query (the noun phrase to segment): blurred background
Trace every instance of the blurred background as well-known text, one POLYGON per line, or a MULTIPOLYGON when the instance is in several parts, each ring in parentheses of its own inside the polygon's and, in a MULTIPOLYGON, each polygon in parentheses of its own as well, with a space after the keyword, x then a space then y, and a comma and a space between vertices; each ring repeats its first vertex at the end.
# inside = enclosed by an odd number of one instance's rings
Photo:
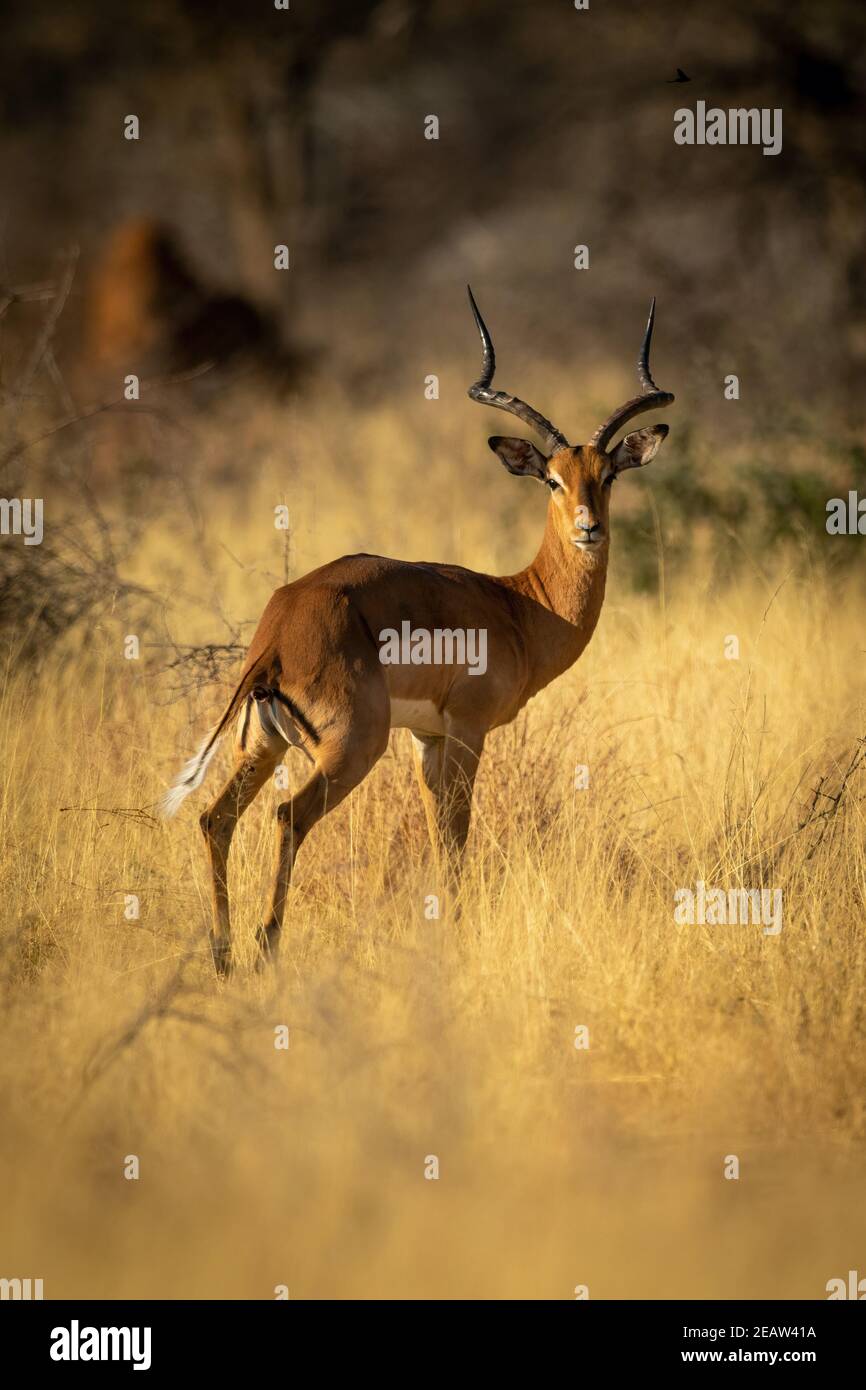
MULTIPOLYGON (((478 356, 462 287, 470 279, 497 333, 503 380, 545 401, 549 363, 568 373, 562 403, 569 431, 587 431, 592 382, 601 368, 630 366, 650 293, 659 296, 658 369, 685 404, 736 431, 744 413, 782 428, 821 408, 850 423, 866 356, 866 269, 864 263, 866 16, 855 0, 734 0, 724 7, 627 0, 577 11, 569 1, 383 0, 244 11, 231 3, 153 0, 122 15, 106 0, 81 0, 61 10, 41 4, 7 4, 0 69, 4 192, 0 248, 2 284, 12 289, 53 279, 62 254, 79 247, 79 260, 62 321, 60 365, 85 392, 94 366, 189 366, 206 357, 299 358, 368 397, 414 391, 426 372, 450 369, 467 385, 478 356), (676 146, 672 112, 700 99, 709 105, 783 108, 783 153, 767 158, 757 148, 676 146), (719 383, 728 370, 741 376, 743 409, 726 408, 719 383), (590 246, 590 270, 574 271, 572 247, 590 246), (291 270, 274 271, 273 246, 290 247, 291 270), (127 114, 140 118, 140 139, 123 138, 127 114), (439 117, 439 140, 423 135, 428 114, 439 117), (677 66, 691 76, 690 84, 671 84, 677 66)), ((12 388, 11 358, 43 313, 32 301, 8 308, 3 320, 4 386, 12 388)))
MULTIPOLYGON (((7 6, 0 72, 4 198, 0 226, 0 483, 6 496, 50 490, 56 508, 92 489, 87 516, 122 494, 127 525, 185 510, 197 494, 212 513, 220 486, 242 499, 261 481, 272 500, 297 500, 290 574, 332 554, 334 545, 503 568, 528 560, 540 507, 496 472, 483 440, 502 420, 465 400, 480 359, 463 287, 471 280, 496 339, 500 386, 526 397, 578 443, 634 388, 633 362, 651 293, 660 300, 653 366, 660 383, 676 393, 671 442, 653 475, 652 515, 634 486, 618 504, 624 575, 640 588, 654 584, 660 525, 677 564, 699 547, 703 564, 724 579, 746 552, 804 543, 839 567, 855 558, 855 545, 826 541, 825 500, 866 482, 859 389, 866 360, 866 269, 864 265, 866 14, 853 0, 735 0, 724 7, 624 1, 580 11, 565 0, 503 5, 499 0, 388 0, 239 12, 233 4, 153 0, 120 17, 112 4, 83 0, 61 11, 38 3, 7 6), (696 104, 783 109, 783 152, 674 144, 674 110, 696 104), (327 528, 316 508, 362 487, 380 492, 377 526, 327 528), (408 491, 426 479, 437 524, 424 527, 439 552, 415 552, 400 521, 408 491), (139 404, 121 401, 128 372, 144 378, 139 404), (490 527, 470 537, 481 486, 490 527), (274 246, 289 247, 290 269, 274 269, 274 246), (739 401, 724 399, 727 375, 739 377, 739 401), (574 269, 575 246, 589 247, 589 269, 574 269), (127 116, 138 117, 139 139, 123 138, 127 116), (438 140, 424 138, 429 116, 438 118, 438 140), (424 395, 429 376, 438 377, 438 400, 424 395)), ((49 563, 50 541, 22 581, 20 552, 3 554, 0 597, 32 585, 49 563)))

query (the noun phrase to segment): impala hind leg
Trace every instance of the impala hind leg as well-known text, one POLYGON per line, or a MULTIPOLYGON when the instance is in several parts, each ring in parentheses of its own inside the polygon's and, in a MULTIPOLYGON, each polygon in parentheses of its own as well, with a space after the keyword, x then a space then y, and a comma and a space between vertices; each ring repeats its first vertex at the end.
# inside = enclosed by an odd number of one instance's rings
POLYGON ((293 869, 301 845, 315 824, 338 805, 363 780, 387 747, 389 729, 387 719, 361 743, 354 735, 317 751, 317 771, 292 797, 277 807, 276 861, 272 891, 265 919, 256 935, 263 959, 273 959, 277 951, 293 869))
POLYGON ((200 818, 200 826, 206 842, 211 872, 213 913, 210 939, 215 968, 220 975, 227 975, 231 967, 231 934, 227 871, 230 844, 238 821, 273 772, 286 747, 282 740, 262 738, 248 750, 237 749, 235 770, 211 806, 200 818))
POLYGON ((433 736, 412 732, 416 771, 434 851, 444 859, 446 870, 453 883, 459 879, 463 855, 470 826, 473 790, 485 736, 474 731, 451 729, 445 736, 433 736))

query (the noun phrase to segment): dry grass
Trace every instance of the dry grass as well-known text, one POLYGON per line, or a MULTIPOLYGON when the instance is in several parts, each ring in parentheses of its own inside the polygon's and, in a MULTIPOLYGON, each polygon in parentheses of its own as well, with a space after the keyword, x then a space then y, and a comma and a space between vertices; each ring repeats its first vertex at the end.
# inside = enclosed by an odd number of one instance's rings
MULTIPOLYGON (((477 433, 398 454, 397 416, 373 412, 352 429, 342 470, 314 457, 300 420, 286 443, 246 441, 250 501, 207 481, 207 448, 192 449, 184 490, 167 485, 158 522, 142 525, 126 574, 164 599, 132 614, 122 605, 55 650, 35 675, 12 662, 2 675, 0 877, 3 887, 0 1177, 3 1275, 44 1277, 47 1297, 271 1297, 281 1283, 296 1297, 568 1298, 581 1283, 596 1297, 822 1297, 827 1279, 863 1264, 864 1240, 864 783, 854 758, 866 728, 862 681, 863 632, 853 580, 831 580, 800 554, 794 567, 745 555, 734 585, 711 592, 702 568, 638 596, 623 583, 627 557, 615 550, 603 621, 583 661, 488 745, 462 898, 438 922, 425 918, 425 898, 436 890, 402 733, 369 780, 311 836, 300 861, 277 971, 252 970, 252 935, 265 893, 276 791, 264 792, 237 832, 232 883, 240 969, 226 985, 215 982, 205 950, 206 888, 195 801, 167 828, 146 813, 226 692, 213 686, 176 701, 164 641, 230 641, 256 613, 285 562, 271 508, 290 501, 293 573, 353 547, 512 569, 530 556, 541 500, 480 457, 477 433), (775 938, 755 926, 677 927, 673 890, 696 882, 783 889, 784 928, 775 938), (124 661, 122 637, 139 631, 144 659, 124 661), (574 791, 575 764, 590 765, 591 788, 574 791), (127 1154, 140 1155, 140 1181, 122 1177, 127 1154), (722 1178, 728 1154, 740 1156, 740 1181, 722 1178), (125 894, 140 896, 140 920, 124 918, 125 894), (740 661, 723 658, 726 635, 739 636, 740 661), (424 1180, 425 1155, 440 1159, 440 1180, 424 1180), (273 1047, 278 1024, 290 1026, 289 1051, 273 1047), (589 1027, 590 1050, 574 1049, 575 1026, 589 1027)), ((623 484, 616 505, 647 508, 651 481, 623 484)))

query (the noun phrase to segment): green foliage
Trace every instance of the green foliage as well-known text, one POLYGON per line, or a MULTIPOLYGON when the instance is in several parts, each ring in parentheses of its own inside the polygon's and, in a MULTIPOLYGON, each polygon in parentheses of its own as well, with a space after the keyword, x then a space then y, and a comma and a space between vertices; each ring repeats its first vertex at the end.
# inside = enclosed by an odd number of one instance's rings
MULTIPOLYGON (((799 465, 791 456, 803 451, 803 438, 775 441, 772 452, 763 443, 752 450, 751 459, 726 466, 710 474, 705 459, 700 465, 695 455, 694 438, 687 429, 673 463, 653 473, 645 506, 615 517, 613 528, 619 564, 624 562, 632 586, 639 591, 650 591, 658 584, 659 544, 661 540, 667 575, 685 572, 701 559, 711 563, 715 583, 731 581, 746 551, 763 563, 788 549, 792 564, 801 565, 806 557, 832 568, 847 568, 862 558, 857 546, 827 532, 827 502, 834 497, 846 497, 850 488, 866 496, 866 449, 859 445, 844 446, 827 459, 827 469, 799 465)), ((811 454, 816 457, 826 456, 826 445, 816 439, 811 454)))

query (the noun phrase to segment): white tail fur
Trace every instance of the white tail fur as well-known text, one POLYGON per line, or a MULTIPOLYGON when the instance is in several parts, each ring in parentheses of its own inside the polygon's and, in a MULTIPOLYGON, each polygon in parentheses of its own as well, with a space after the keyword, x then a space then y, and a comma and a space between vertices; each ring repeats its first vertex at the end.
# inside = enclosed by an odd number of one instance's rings
MULTIPOLYGON (((160 800, 157 808, 160 815, 167 819, 174 816, 187 796, 202 784, 219 743, 227 727, 224 720, 213 729, 204 740, 195 755, 188 761, 160 800)), ((256 701, 255 708, 262 729, 268 736, 278 738, 293 746, 299 747, 312 763, 312 758, 302 744, 296 727, 275 699, 256 701)))
POLYGON ((166 819, 174 816, 185 798, 202 784, 211 761, 217 749, 221 732, 218 725, 204 740, 194 757, 188 761, 158 803, 158 813, 166 819))

